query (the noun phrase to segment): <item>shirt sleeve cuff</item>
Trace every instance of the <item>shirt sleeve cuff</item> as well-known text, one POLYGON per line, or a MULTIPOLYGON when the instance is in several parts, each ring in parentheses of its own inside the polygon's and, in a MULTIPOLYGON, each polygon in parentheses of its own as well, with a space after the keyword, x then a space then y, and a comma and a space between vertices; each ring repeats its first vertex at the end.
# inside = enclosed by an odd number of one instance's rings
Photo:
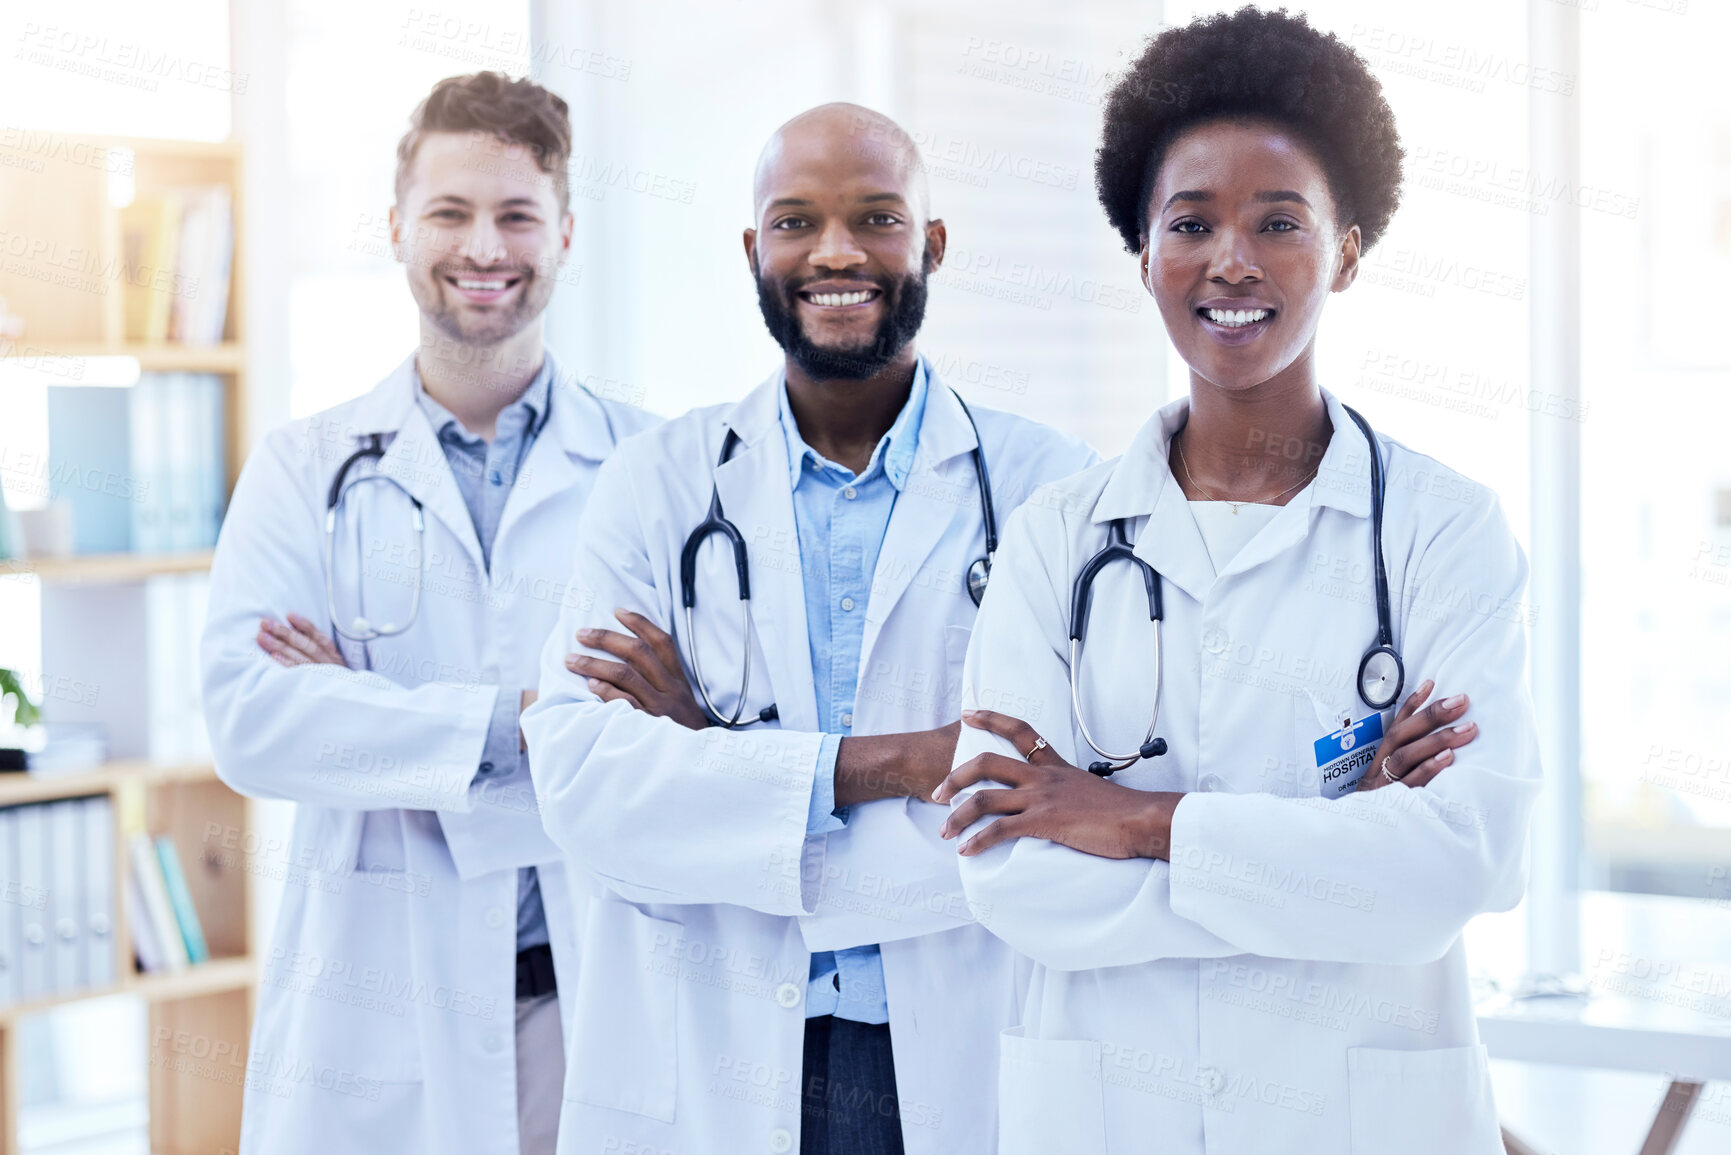
POLYGON ((474 783, 508 778, 517 772, 521 755, 519 734, 520 692, 501 687, 491 717, 474 783))
POLYGON ((835 813, 835 772, 842 735, 830 734, 825 736, 819 750, 810 802, 806 831, 808 836, 820 835, 845 828, 845 816, 835 813))

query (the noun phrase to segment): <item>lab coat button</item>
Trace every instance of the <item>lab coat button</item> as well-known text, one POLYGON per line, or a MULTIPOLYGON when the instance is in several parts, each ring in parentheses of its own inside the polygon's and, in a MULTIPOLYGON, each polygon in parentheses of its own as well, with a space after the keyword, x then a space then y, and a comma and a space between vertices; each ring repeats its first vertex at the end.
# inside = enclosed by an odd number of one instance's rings
POLYGON ((789 1009, 796 1007, 801 1001, 802 996, 799 986, 791 982, 786 982, 777 987, 776 998, 780 1006, 789 1009))
POLYGON ((502 926, 505 920, 505 911, 500 907, 496 906, 488 909, 485 915, 485 920, 488 927, 495 928, 502 926))
POLYGON ((490 1032, 484 1038, 483 1045, 486 1052, 490 1054, 498 1053, 503 1047, 503 1036, 497 1032, 490 1032))
POLYGON ((1225 1081, 1223 1075, 1217 1068, 1205 1067, 1198 1070, 1198 1085, 1204 1093, 1211 1096, 1217 1094, 1222 1090, 1225 1081))
POLYGON ((1224 781, 1217 775, 1211 773, 1203 776, 1198 785, 1201 792, 1219 792, 1224 786, 1224 781))
POLYGON ((778 1155, 790 1151, 793 1145, 791 1133, 787 1129, 777 1128, 770 1133, 770 1150, 778 1155))

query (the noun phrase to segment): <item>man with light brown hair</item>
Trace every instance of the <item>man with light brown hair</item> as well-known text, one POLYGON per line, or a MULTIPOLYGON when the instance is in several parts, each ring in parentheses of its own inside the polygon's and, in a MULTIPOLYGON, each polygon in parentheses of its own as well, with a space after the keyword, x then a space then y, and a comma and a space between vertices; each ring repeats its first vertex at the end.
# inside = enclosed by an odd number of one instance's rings
POLYGON ((537 1155, 554 1151, 570 1010, 583 889, 542 829, 517 721, 535 686, 537 654, 566 599, 573 534, 601 461, 620 439, 653 423, 643 412, 592 396, 557 366, 544 346, 542 316, 571 245, 566 179, 571 134, 564 100, 529 81, 482 73, 441 81, 416 111, 400 146, 390 238, 421 314, 419 348, 382 382, 354 400, 271 432, 246 462, 216 551, 203 653, 205 706, 219 775, 239 792, 300 802, 291 845, 256 867, 288 881, 260 985, 242 1123, 242 1153, 537 1155))

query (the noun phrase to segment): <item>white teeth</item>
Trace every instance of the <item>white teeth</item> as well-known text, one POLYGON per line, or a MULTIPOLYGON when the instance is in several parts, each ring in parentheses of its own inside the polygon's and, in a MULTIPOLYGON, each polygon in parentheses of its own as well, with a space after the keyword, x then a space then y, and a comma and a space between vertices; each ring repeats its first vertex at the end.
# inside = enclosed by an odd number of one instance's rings
POLYGON ((503 290, 506 286, 507 282, 503 280, 479 280, 460 278, 456 278, 456 283, 459 288, 472 291, 492 291, 503 290))
POLYGON ((869 290, 844 293, 814 293, 809 295, 809 299, 815 304, 834 307, 856 305, 864 302, 871 298, 874 292, 869 290))
POLYGON ((1269 311, 1261 309, 1245 310, 1231 310, 1209 309, 1205 311, 1209 319, 1218 324, 1236 327, 1264 320, 1269 316, 1269 311))

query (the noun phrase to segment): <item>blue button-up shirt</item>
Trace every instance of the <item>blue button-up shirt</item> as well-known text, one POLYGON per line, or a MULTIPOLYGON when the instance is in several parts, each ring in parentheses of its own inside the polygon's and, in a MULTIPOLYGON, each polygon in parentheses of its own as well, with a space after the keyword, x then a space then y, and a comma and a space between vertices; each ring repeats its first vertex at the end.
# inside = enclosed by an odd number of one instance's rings
MULTIPOLYGON (((491 552, 508 498, 531 446, 547 422, 554 363, 549 355, 523 395, 499 414, 491 443, 468 432, 457 418, 425 392, 417 368, 413 374, 415 397, 432 426, 470 514, 483 557, 489 569, 491 552)), ((502 686, 485 740, 475 785, 485 782, 507 783, 528 772, 520 753, 518 717, 521 691, 502 686)), ((550 942, 535 868, 519 868, 517 912, 517 950, 550 942)))
MULTIPOLYGON (((805 600, 811 665, 818 717, 828 736, 821 747, 807 829, 814 836, 844 827, 847 815, 836 812, 834 774, 841 738, 852 733, 866 613, 875 568, 896 498, 910 475, 929 388, 923 359, 918 365, 907 402, 859 475, 822 457, 802 439, 782 385, 780 412, 788 453, 805 600)), ((806 1007, 807 1018, 829 1015, 875 1025, 889 1022, 879 947, 868 945, 812 955, 806 1007)))

